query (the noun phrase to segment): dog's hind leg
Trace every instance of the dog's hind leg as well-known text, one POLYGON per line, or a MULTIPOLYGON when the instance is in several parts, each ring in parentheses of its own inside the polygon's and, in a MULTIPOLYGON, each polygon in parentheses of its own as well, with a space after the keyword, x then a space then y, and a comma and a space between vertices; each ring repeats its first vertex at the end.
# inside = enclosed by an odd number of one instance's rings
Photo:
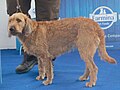
POLYGON ((87 80, 88 76, 90 76, 90 82, 87 82, 86 85, 87 87, 91 87, 96 85, 97 77, 98 68, 97 67, 95 64, 93 59, 94 53, 90 53, 92 54, 88 53, 88 51, 87 51, 88 50, 89 50, 89 52, 93 50, 88 49, 87 48, 87 50, 86 49, 84 53, 83 51, 82 54, 80 49, 79 51, 81 54, 81 57, 84 61, 86 65, 86 70, 83 76, 80 77, 80 80, 84 81, 82 80, 87 80))
POLYGON ((89 77, 90 75, 90 82, 87 82, 86 85, 87 87, 91 87, 96 85, 97 77, 98 69, 94 62, 92 58, 88 59, 88 61, 86 62, 86 66, 87 66, 90 72, 89 77))
POLYGON ((80 77, 81 80, 85 80, 89 77, 88 76, 90 77, 90 81, 86 83, 87 88, 88 87, 91 87, 96 85, 97 77, 98 69, 94 62, 93 58, 97 48, 98 48, 98 46, 100 42, 100 40, 98 36, 94 30, 91 30, 95 28, 92 28, 89 29, 89 27, 82 27, 81 30, 78 31, 77 42, 76 40, 76 45, 78 48, 78 50, 82 59, 83 59, 86 65, 86 70, 82 77, 80 77))
MULTIPOLYGON (((80 77, 80 81, 81 79, 82 81, 87 79, 89 75, 90 79, 90 82, 88 82, 87 81, 86 86, 89 87, 95 86, 97 79, 97 75, 98 69, 94 62, 93 58, 99 43, 99 38, 98 40, 96 36, 94 39, 93 35, 88 34, 90 35, 87 34, 89 33, 85 33, 87 37, 84 37, 83 35, 84 38, 78 38, 77 44, 78 50, 82 59, 83 59, 86 65, 86 70, 84 74, 82 74, 84 75, 80 77)), ((82 35, 80 36, 82 37, 82 35)))
POLYGON ((94 44, 92 45, 88 48, 81 48, 83 49, 78 48, 79 51, 82 59, 83 59, 86 64, 86 68, 87 70, 83 76, 82 75, 81 79, 87 79, 89 75, 90 77, 90 82, 87 82, 86 85, 87 87, 91 87, 96 85, 97 75, 98 69, 94 62, 93 58, 96 50, 96 48, 94 44))

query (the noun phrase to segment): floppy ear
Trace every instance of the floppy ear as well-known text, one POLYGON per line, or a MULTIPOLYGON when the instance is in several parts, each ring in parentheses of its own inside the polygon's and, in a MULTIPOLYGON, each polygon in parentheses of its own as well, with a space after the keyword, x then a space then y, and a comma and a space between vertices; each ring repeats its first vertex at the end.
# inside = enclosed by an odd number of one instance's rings
POLYGON ((31 18, 30 20, 27 16, 23 17, 25 18, 25 26, 22 32, 25 36, 28 36, 32 31, 32 23, 31 18))

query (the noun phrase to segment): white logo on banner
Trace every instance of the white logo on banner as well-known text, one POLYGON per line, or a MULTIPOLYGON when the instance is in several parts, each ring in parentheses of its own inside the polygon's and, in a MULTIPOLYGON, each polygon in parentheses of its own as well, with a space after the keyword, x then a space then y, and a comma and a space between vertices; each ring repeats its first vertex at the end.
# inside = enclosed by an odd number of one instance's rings
POLYGON ((104 6, 100 6, 102 7, 98 7, 97 10, 96 8, 92 14, 90 14, 90 18, 97 22, 101 27, 102 29, 106 29, 110 28, 113 24, 113 23, 117 21, 117 13, 112 11, 109 7, 104 6))

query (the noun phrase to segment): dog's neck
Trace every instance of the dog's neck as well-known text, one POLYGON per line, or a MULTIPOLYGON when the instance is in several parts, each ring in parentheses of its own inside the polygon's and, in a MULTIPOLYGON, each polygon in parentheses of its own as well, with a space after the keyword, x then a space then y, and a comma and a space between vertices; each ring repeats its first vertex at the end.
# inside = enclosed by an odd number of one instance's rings
POLYGON ((17 36, 22 44, 24 43, 27 37, 22 35, 23 34, 20 34, 17 36))

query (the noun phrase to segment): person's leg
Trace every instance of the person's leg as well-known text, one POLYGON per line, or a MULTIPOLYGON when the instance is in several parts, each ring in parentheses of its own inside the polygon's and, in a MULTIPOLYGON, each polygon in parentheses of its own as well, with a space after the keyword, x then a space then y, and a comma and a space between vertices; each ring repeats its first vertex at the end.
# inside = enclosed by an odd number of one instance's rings
POLYGON ((6 0, 7 10, 7 14, 10 16, 18 10, 16 8, 17 4, 16 0, 6 0))
MULTIPOLYGON (((24 55, 22 56, 24 56, 23 61, 21 64, 16 67, 16 73, 23 73, 27 72, 32 69, 35 64, 37 64, 37 58, 36 57, 32 55, 28 55, 27 53, 23 52, 24 55)), ((7 8, 7 12, 9 16, 10 16, 15 13, 16 13, 17 9, 16 10, 17 4, 16 0, 6 0, 7 8)), ((19 0, 19 1, 21 8, 22 12, 25 14, 29 15, 28 12, 29 8, 30 10, 31 0, 19 0)))
MULTIPOLYGON (((7 14, 10 16, 15 13, 17 12, 17 7, 16 9, 17 5, 17 0, 6 0, 7 10, 7 14)), ((23 13, 29 15, 28 12, 29 8, 30 10, 31 0, 19 0, 19 2, 21 9, 23 13)))
POLYGON ((36 20, 39 21, 44 21, 57 20, 59 18, 59 14, 60 0, 35 0, 36 12, 36 20))

